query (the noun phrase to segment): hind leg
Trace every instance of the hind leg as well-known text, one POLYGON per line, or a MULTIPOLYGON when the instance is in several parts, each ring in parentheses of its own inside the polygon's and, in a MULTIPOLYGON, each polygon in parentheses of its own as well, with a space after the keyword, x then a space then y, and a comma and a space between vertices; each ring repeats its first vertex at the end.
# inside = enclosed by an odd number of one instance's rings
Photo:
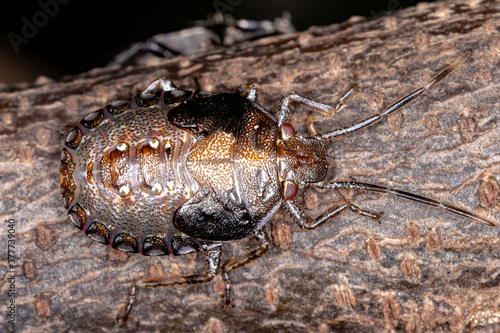
POLYGON ((136 280, 130 289, 127 305, 123 316, 119 320, 125 323, 129 316, 135 301, 137 290, 141 288, 153 288, 177 285, 206 283, 212 280, 217 274, 220 264, 221 247, 217 247, 217 248, 209 250, 205 252, 206 255, 207 269, 205 274, 183 276, 181 277, 171 277, 160 280, 142 279, 136 280))

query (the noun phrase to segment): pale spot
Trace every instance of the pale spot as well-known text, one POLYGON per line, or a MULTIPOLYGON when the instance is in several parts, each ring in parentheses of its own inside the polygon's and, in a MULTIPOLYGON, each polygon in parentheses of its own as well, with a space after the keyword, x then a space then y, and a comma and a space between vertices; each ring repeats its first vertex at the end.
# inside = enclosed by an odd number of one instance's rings
POLYGON ((185 92, 180 90, 174 90, 170 92, 173 95, 171 96, 177 97, 185 95, 185 92))
POLYGON ((156 139, 152 139, 154 140, 149 141, 149 146, 154 149, 157 149, 159 145, 159 141, 156 139))
POLYGON ((158 183, 156 184, 152 187, 152 191, 156 194, 158 194, 162 191, 162 187, 161 184, 158 183))
POLYGON ((169 191, 173 191, 175 189, 175 185, 174 181, 167 181, 167 183, 166 184, 169 191))
POLYGON ((130 186, 128 185, 124 185, 120 187, 119 191, 120 195, 125 196, 129 194, 130 194, 131 190, 130 186))
POLYGON ((125 143, 119 143, 116 148, 120 151, 122 151, 122 152, 127 150, 127 144, 125 143))
POLYGON ((94 112, 88 115, 84 118, 84 120, 89 122, 94 121, 97 117, 98 119, 99 113, 99 111, 95 111, 97 112, 94 112))

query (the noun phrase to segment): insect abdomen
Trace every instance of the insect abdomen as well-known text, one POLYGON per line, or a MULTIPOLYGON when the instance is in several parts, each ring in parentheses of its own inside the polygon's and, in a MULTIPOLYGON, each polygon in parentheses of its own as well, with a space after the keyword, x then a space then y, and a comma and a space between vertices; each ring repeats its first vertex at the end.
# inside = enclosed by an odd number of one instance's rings
POLYGON ((201 244, 184 235, 176 233, 171 222, 174 211, 198 191, 198 183, 186 172, 185 162, 187 154, 196 140, 192 135, 170 124, 167 119, 167 112, 179 102, 191 94, 180 90, 158 94, 147 94, 139 95, 130 100, 119 101, 93 113, 82 120, 68 136, 62 155, 60 180, 64 205, 68 209, 72 222, 94 240, 110 245, 119 250, 142 253, 147 255, 180 254, 191 252, 196 248, 203 249, 201 244))

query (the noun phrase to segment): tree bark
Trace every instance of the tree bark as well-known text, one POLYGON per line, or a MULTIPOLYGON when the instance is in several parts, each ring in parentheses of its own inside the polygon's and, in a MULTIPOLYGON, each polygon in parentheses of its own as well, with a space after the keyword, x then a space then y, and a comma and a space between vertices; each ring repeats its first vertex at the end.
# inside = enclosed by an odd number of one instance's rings
MULTIPOLYGON (((274 113, 282 95, 292 91, 317 101, 332 104, 354 83, 361 89, 332 119, 314 113, 313 118, 318 132, 343 127, 377 112, 426 82, 464 52, 471 51, 473 55, 447 78, 418 99, 374 125, 326 143, 330 164, 328 180, 354 180, 389 186, 424 195, 470 210, 500 224, 500 127, 500 36, 500 3, 496 1, 449 1, 428 4, 422 3, 389 16, 370 19, 355 17, 344 23, 311 28, 304 32, 268 38, 139 67, 101 68, 56 82, 5 87, 0 94, 0 167, 1 217, 15 221, 16 271, 16 326, 18 332, 77 331, 167 332, 366 331, 461 331, 481 327, 500 331, 500 228, 488 227, 438 209, 386 195, 354 191, 322 191, 311 188, 300 190, 298 203, 312 219, 339 200, 347 198, 366 209, 384 213, 379 223, 347 211, 312 231, 301 230, 286 212, 280 210, 267 228, 273 241, 269 253, 232 273, 232 308, 223 308, 224 281, 220 275, 207 285, 140 290, 128 324, 120 328, 116 319, 124 310, 130 285, 135 279, 201 273, 205 270, 203 253, 176 257, 148 257, 120 252, 93 241, 72 226, 62 205, 58 181, 60 154, 68 127, 109 102, 137 94, 157 77, 168 77, 180 88, 222 92, 253 82, 259 90, 258 102, 274 113)), ((257 244, 250 238, 223 246, 223 261, 242 254, 257 244)), ((290 122, 301 132, 307 135, 307 112, 294 104, 290 122)), ((9 283, 3 278, 1 299, 2 313, 7 312, 9 283)), ((7 226, 1 226, 0 235, 3 252, 7 253, 7 226)), ((2 276, 8 276, 6 260, 1 268, 2 276)), ((9 331, 12 325, 2 322, 9 331)))

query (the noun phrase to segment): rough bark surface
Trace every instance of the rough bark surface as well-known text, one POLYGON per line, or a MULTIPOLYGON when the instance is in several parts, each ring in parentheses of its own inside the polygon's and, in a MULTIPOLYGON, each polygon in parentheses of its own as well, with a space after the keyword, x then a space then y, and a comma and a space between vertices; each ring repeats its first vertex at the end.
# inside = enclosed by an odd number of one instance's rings
MULTIPOLYGON (((138 93, 157 77, 170 77, 178 87, 193 88, 198 83, 202 90, 222 92, 253 81, 259 89, 259 102, 273 112, 282 95, 292 91, 324 103, 332 103, 355 82, 362 91, 331 119, 314 114, 315 125, 320 132, 349 125, 378 111, 427 81, 464 52, 471 51, 473 55, 451 75, 425 95, 375 125, 326 143, 330 161, 329 180, 355 180, 390 186, 426 195, 467 209, 500 223, 500 126, 500 3, 496 1, 450 1, 430 4, 423 3, 392 15, 369 20, 357 17, 346 22, 325 27, 313 27, 304 32, 249 42, 227 49, 217 49, 187 57, 179 57, 139 68, 102 68, 60 81, 6 88, 0 95, 0 214, 3 220, 16 220, 16 329, 20 332, 78 331, 109 332, 247 332, 410 331, 460 331, 489 325, 489 331, 500 330, 500 227, 487 227, 443 211, 386 195, 349 191, 321 191, 308 188, 300 192, 298 202, 312 218, 345 196, 366 209, 385 213, 379 222, 347 212, 312 231, 301 230, 286 212, 279 211, 268 228, 273 242, 267 255, 232 273, 232 308, 222 308, 223 280, 220 275, 207 285, 140 290, 128 324, 120 328, 116 317, 122 314, 133 279, 197 273, 205 270, 203 253, 176 257, 148 257, 120 252, 90 240, 71 224, 61 203, 58 180, 59 158, 67 128, 106 103, 138 93)), ((223 255, 226 260, 256 245, 250 238, 224 246, 223 255)), ((8 303, 7 262, 2 255, 1 314, 8 303)), ((296 105, 290 121, 305 134, 307 111, 296 105)), ((7 252, 7 227, 1 226, 0 235, 1 251, 7 252)), ((2 314, 2 326, 11 328, 2 314)))

